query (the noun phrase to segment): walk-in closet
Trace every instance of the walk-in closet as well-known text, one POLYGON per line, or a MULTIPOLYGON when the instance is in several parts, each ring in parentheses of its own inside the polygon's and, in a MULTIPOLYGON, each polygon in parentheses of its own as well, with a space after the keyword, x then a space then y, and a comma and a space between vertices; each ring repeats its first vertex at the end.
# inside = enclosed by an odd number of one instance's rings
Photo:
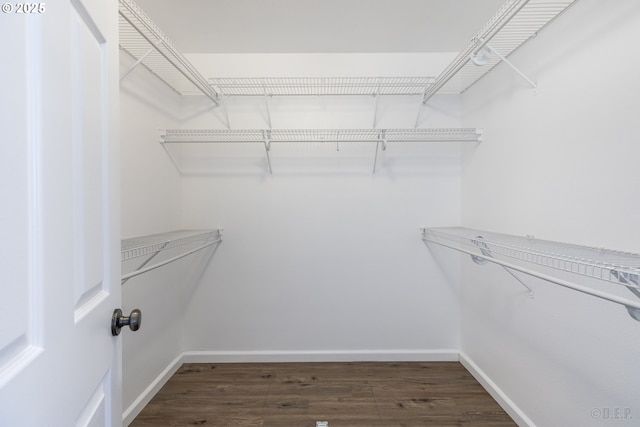
POLYGON ((0 41, 5 58, 2 121, 7 133, 1 192, 7 203, 1 222, 9 243, 2 253, 4 327, 0 328, 0 425, 139 426, 168 425, 341 427, 378 426, 636 426, 640 417, 639 371, 640 339, 640 143, 640 59, 632 45, 640 35, 639 1, 558 0, 120 0, 112 2, 73 0, 62 5, 5 3, 0 23, 13 37, 0 41))

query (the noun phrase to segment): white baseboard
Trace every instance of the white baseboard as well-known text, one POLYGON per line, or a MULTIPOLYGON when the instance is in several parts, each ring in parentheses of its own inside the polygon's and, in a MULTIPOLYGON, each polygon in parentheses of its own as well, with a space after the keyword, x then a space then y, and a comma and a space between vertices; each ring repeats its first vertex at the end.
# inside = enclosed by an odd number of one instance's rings
POLYGON ((155 395, 164 385, 179 368, 184 363, 183 359, 185 355, 181 354, 172 361, 170 363, 151 383, 141 394, 123 413, 123 426, 128 426, 150 401, 155 395))
POLYGON ((183 353, 185 363, 241 363, 314 362, 343 362, 366 361, 376 362, 395 361, 458 361, 458 351, 450 349, 442 350, 385 350, 331 351, 190 351, 183 353))
POLYGON ((473 362, 465 353, 461 352, 459 354, 459 361, 485 389, 510 416, 520 427, 535 427, 535 425, 515 403, 488 377, 480 367, 473 362))

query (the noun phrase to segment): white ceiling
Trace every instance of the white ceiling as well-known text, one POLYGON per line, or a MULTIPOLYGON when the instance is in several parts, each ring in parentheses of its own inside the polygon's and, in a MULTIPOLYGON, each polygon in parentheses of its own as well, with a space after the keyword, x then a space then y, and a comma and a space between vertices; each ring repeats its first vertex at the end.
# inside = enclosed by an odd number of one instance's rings
POLYGON ((506 0, 135 0, 183 53, 361 53, 384 52, 456 52, 465 47, 468 42, 506 0))

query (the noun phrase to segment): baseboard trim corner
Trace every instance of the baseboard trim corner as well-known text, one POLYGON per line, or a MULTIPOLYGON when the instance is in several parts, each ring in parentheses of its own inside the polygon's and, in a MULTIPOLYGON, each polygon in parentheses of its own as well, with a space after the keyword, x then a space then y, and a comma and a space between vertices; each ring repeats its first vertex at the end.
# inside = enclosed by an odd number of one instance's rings
POLYGON ((182 353, 173 360, 169 364, 149 385, 138 397, 123 413, 122 420, 123 426, 129 426, 129 425, 151 400, 155 395, 166 383, 171 377, 180 367, 184 362, 184 353, 182 353))
POLYGON ((459 356, 459 361, 485 389, 520 427, 536 427, 535 425, 517 405, 498 387, 474 361, 464 353, 460 351, 459 356))

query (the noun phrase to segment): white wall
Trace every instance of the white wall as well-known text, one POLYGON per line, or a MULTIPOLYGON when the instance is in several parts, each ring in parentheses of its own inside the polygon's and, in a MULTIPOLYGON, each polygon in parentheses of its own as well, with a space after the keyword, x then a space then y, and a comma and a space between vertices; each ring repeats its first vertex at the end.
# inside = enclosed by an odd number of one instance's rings
MULTIPOLYGON (((217 150, 218 159, 196 164, 186 148, 171 148, 185 169, 183 180, 183 225, 198 228, 225 227, 225 239, 208 268, 188 307, 184 349, 202 351, 203 358, 245 360, 454 359, 458 345, 458 287, 445 281, 443 272, 419 237, 419 226, 458 224, 460 220, 460 145, 391 145, 380 156, 375 176, 372 172, 375 145, 313 145, 297 146, 273 144, 271 155, 273 175, 269 175, 263 146, 197 148, 200 161, 206 154, 203 150, 217 150)), ((274 128, 371 128, 374 112, 373 98, 271 98, 271 116, 274 128)), ((308 55, 282 55, 264 59, 264 55, 229 58, 223 76, 258 75, 278 63, 284 76, 321 75, 331 69, 335 75, 353 75, 353 62, 330 55, 307 61, 308 55)), ((381 98, 379 128, 412 127, 416 119, 420 98, 381 98)), ((230 98, 227 104, 233 128, 268 128, 263 98, 230 98)), ((460 126, 459 96, 443 96, 436 101, 437 108, 424 112, 421 127, 460 126)), ((221 128, 221 111, 206 110, 197 98, 186 98, 184 110, 194 112, 182 128, 221 128)), ((393 58, 364 59, 366 75, 381 75, 393 58)), ((216 69, 220 55, 195 57, 200 69, 216 69)), ((417 70, 403 69, 409 75, 420 75, 417 70)))
MULTIPOLYGON (((158 129, 177 125, 180 120, 180 97, 144 68, 139 67, 121 81, 120 100, 121 194, 122 238, 138 236, 180 229, 180 176, 159 143, 158 129)), ((188 289, 193 284, 195 272, 189 270, 189 260, 184 260, 176 265, 129 279, 122 287, 123 312, 129 313, 134 308, 142 309, 142 328, 135 333, 125 330, 121 336, 123 341, 123 407, 126 411, 134 402, 182 350, 181 341, 182 316, 189 294, 188 289)), ((134 62, 129 56, 120 52, 120 73, 125 73, 134 62)))
MULTIPOLYGON (((557 21, 509 58, 540 85, 537 94, 506 66, 500 66, 463 95, 463 125, 484 127, 484 141, 478 148, 465 152, 462 181, 462 221, 465 226, 540 238, 638 252, 640 205, 637 195, 640 185, 638 172, 640 115, 639 89, 640 61, 630 46, 640 35, 640 3, 631 0, 612 2, 581 0, 557 21)), ((637 386, 640 324, 628 316, 624 307, 580 294, 523 275, 523 280, 535 289, 535 298, 531 301, 520 284, 498 266, 478 266, 463 256, 462 333, 461 351, 522 411, 519 415, 537 425, 636 425, 640 416, 640 393, 637 386)), ((632 294, 622 289, 612 291, 631 298, 632 294)))
MULTIPOLYGON (((160 139, 159 130, 177 126, 182 121, 180 98, 174 91, 143 67, 138 67, 121 81, 121 113, 120 122, 122 201, 121 216, 123 237, 132 237, 174 230, 180 223, 180 176, 159 143, 160 139)), ((120 58, 120 70, 122 75, 136 62, 128 55, 121 51, 120 58)))

